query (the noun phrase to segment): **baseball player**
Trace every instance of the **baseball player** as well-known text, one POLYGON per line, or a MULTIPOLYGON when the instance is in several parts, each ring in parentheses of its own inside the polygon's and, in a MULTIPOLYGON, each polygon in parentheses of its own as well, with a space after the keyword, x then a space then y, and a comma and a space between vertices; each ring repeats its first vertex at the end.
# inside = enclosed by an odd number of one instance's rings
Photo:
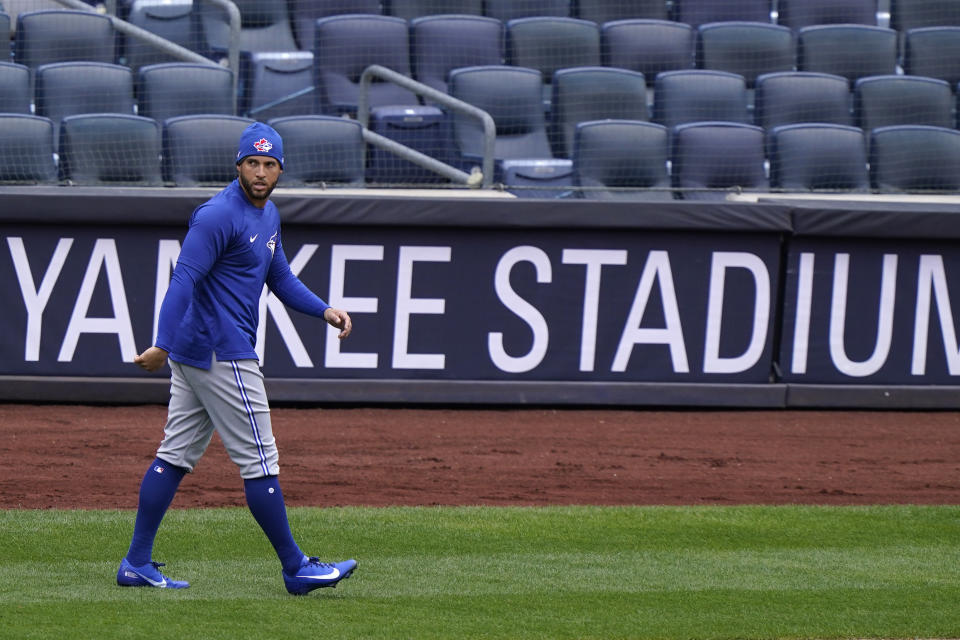
POLYGON ((190 583, 169 578, 158 569, 163 565, 152 560, 152 550, 157 531, 185 473, 192 472, 216 430, 233 462, 239 467, 248 507, 274 548, 281 563, 284 582, 289 594, 301 595, 321 587, 331 587, 352 574, 358 564, 354 559, 329 564, 305 555, 293 539, 278 478, 278 452, 272 431, 269 408, 255 346, 260 296, 265 282, 278 298, 293 309, 321 318, 339 330, 340 340, 350 335, 353 325, 347 312, 331 307, 313 293, 293 274, 284 255, 278 208, 269 199, 283 169, 282 140, 274 129, 256 122, 242 132, 236 157, 237 179, 194 211, 160 311, 156 343, 134 359, 146 371, 157 371, 169 360, 171 375, 171 393, 163 439, 140 485, 138 509, 131 543, 117 573, 118 585, 182 589, 190 583))

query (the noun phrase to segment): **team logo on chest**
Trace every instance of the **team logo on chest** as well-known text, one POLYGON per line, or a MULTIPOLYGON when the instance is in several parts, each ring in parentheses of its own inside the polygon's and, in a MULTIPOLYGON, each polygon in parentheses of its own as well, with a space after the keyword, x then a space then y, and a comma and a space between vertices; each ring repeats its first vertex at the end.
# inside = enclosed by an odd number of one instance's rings
POLYGON ((275 252, 277 235, 278 235, 278 231, 275 231, 268 241, 267 246, 271 252, 271 256, 273 256, 275 252))

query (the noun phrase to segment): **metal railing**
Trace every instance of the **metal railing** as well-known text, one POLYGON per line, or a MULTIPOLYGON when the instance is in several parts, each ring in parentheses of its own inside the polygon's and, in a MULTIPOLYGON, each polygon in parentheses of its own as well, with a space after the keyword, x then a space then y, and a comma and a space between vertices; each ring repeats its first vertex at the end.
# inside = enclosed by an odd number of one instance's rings
POLYGON ((494 146, 496 135, 495 123, 488 113, 476 107, 380 65, 370 65, 361 75, 357 114, 357 118, 363 127, 363 135, 367 142, 396 154, 407 160, 450 179, 469 186, 487 189, 492 187, 494 171, 494 146), (375 77, 393 83, 447 108, 480 120, 484 130, 484 144, 481 171, 469 174, 369 130, 369 87, 375 77))

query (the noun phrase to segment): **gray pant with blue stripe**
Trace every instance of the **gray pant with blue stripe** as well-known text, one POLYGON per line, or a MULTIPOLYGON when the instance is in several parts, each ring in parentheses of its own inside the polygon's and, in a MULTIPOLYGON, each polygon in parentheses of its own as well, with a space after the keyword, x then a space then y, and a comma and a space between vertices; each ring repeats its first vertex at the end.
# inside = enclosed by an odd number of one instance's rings
POLYGON ((210 442, 215 429, 218 433, 230 457, 239 468, 242 479, 250 479, 279 474, 278 453, 273 435, 268 403, 261 371, 256 360, 218 361, 214 355, 210 369, 206 370, 171 361, 171 394, 163 440, 157 452, 157 457, 192 472, 210 442))

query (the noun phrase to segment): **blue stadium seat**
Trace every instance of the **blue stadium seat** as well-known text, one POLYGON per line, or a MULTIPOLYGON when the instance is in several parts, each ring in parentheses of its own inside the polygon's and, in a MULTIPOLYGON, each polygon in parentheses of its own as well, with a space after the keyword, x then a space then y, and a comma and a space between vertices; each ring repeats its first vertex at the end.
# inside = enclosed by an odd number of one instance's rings
POLYGON ((548 107, 551 95, 550 82, 555 72, 563 68, 601 65, 600 29, 594 22, 565 17, 530 17, 512 20, 506 23, 506 60, 508 65, 536 69, 541 72, 544 82, 544 102, 548 107))
POLYGON ((316 101, 313 95, 313 54, 309 51, 291 51, 287 52, 256 52, 246 53, 241 56, 240 93, 239 112, 250 117, 263 121, 268 119, 289 116, 310 114, 314 112, 316 101))
POLYGON ((923 27, 909 30, 904 35, 903 69, 906 74, 943 79, 953 87, 960 83, 960 26, 943 26, 941 27, 923 27))
POLYGON ((801 28, 798 32, 798 70, 828 73, 842 76, 852 81, 865 76, 895 74, 897 66, 898 39, 896 31, 884 27, 852 24, 829 24, 801 28))
POLYGON ((284 142, 284 170, 280 185, 293 187, 322 185, 351 186, 364 186, 365 158, 365 145, 362 134, 362 126, 356 121, 331 116, 305 115, 271 119, 267 123, 279 133, 284 142))
POLYGON ((805 123, 777 126, 768 132, 768 152, 770 167, 770 188, 788 191, 826 191, 867 192, 870 188, 867 160, 866 141, 862 129, 842 125, 819 123, 805 123))
POLYGON ((861 78, 855 82, 853 91, 855 124, 866 132, 879 127, 907 124, 916 124, 952 128, 954 121, 953 115, 954 101, 950 85, 946 81, 916 76, 888 75, 861 78))
POLYGON ((890 0, 890 27, 898 31, 905 32, 916 28, 936 26, 960 26, 960 4, 953 0, 890 0))
POLYGON ((71 115, 93 113, 123 113, 133 115, 135 111, 133 71, 128 67, 114 64, 91 62, 61 62, 42 65, 35 70, 35 114, 50 118, 55 124, 55 141, 59 141, 59 126, 62 119, 71 115))
POLYGON ((483 0, 384 0, 383 14, 399 17, 407 20, 411 20, 420 17, 434 15, 474 15, 479 16, 483 15, 483 0))
POLYGON ((673 200, 667 168, 668 150, 668 134, 665 127, 653 123, 616 119, 582 122, 576 126, 572 156, 575 185, 584 188, 579 193, 580 197, 591 200, 673 200))
POLYGON ((646 80, 641 73, 624 69, 605 67, 575 67, 557 71, 552 82, 553 95, 549 121, 549 132, 555 155, 559 157, 572 157, 576 127, 580 122, 608 119, 643 121, 649 120, 646 80))
MULTIPOLYGON (((572 172, 572 161, 554 159, 547 133, 545 116, 542 106, 542 80, 540 72, 534 69, 506 66, 466 67, 453 70, 449 77, 451 95, 490 114, 496 124, 496 134, 494 156, 497 162, 496 179, 504 179, 509 171, 532 182, 540 175, 557 185, 555 178, 570 179, 572 172)), ((465 171, 480 164, 484 147, 483 128, 477 119, 453 113, 453 134, 465 171)))
POLYGON ((18 14, 14 42, 14 60, 33 69, 43 64, 72 61, 88 61, 110 63, 116 62, 116 34, 111 22, 106 16, 83 11, 59 10, 44 10, 18 14))
POLYGON ((32 99, 30 85, 30 71, 26 66, 9 62, 0 62, 0 113, 17 113, 30 114, 32 99))
POLYGON ((659 73, 655 81, 653 120, 670 128, 683 123, 702 121, 723 121, 741 123, 749 123, 751 119, 748 106, 749 102, 745 78, 740 75, 721 71, 701 70, 687 70, 659 73))
POLYGON ((696 28, 703 24, 714 22, 735 21, 758 22, 771 22, 772 0, 672 0, 672 19, 689 25, 696 28))
POLYGON ((352 14, 381 14, 380 0, 288 0, 295 39, 299 49, 308 51, 313 49, 315 38, 315 23, 319 19, 335 15, 352 14))
POLYGON ((663 20, 630 19, 605 23, 601 30, 602 65, 627 69, 643 73, 647 80, 648 85, 652 85, 657 75, 662 72, 689 69, 694 66, 695 30, 686 24, 663 20))
POLYGON ((7 184, 21 183, 42 184, 56 183, 58 177, 55 158, 53 122, 48 118, 26 114, 0 113, 0 136, 4 141, 5 152, 0 155, 0 183, 7 184))
MULTIPOLYGON (((204 49, 204 44, 199 40, 198 25, 193 15, 193 0, 134 0, 129 6, 129 12, 125 20, 171 42, 193 51, 201 53, 204 49)), ((177 59, 159 49, 136 38, 130 36, 123 38, 123 62, 134 69, 153 64, 176 61, 177 59)))
POLYGON ((764 169, 765 156, 764 129, 752 125, 729 122, 696 122, 676 126, 672 136, 671 171, 673 185, 684 200, 725 200, 726 192, 755 191, 763 192, 769 190, 769 183, 764 169))
POLYGON ((234 115, 233 75, 231 71, 223 67, 190 63, 174 62, 146 66, 139 69, 137 82, 138 102, 138 114, 162 122, 173 117, 198 114, 234 115))
POLYGON ((612 21, 627 19, 647 19, 666 20, 670 17, 665 0, 576 0, 574 13, 575 17, 601 24, 612 21))
POLYGON ((807 26, 831 24, 862 24, 876 26, 878 22, 878 0, 778 0, 778 23, 796 30, 807 26))
POLYGON ((815 122, 851 125, 852 121, 850 85, 846 78, 830 74, 807 72, 782 72, 762 75, 757 79, 754 99, 755 105, 754 113, 755 123, 767 129, 778 125, 808 122, 815 122))
MULTIPOLYGON (((287 51, 298 50, 286 0, 232 0, 239 10, 241 17, 241 27, 239 37, 239 49, 246 52, 263 51, 287 51)), ((197 17, 202 38, 211 49, 222 54, 228 50, 230 35, 229 15, 218 6, 201 0, 194 0, 194 12, 197 17)))
POLYGON ((745 78, 748 88, 753 88, 757 77, 761 74, 795 70, 796 61, 796 46, 793 32, 787 27, 765 23, 749 22, 719 22, 700 25, 697 30, 696 64, 697 68, 725 71, 741 75, 745 78))
POLYGON ((484 0, 484 15, 498 19, 504 22, 519 18, 540 16, 567 17, 571 16, 571 0, 484 0))
POLYGON ((916 125, 900 125, 874 129, 871 133, 869 158, 871 182, 874 189, 886 193, 915 192, 935 192, 960 193, 960 132, 954 129, 916 125))
POLYGON ((162 168, 165 180, 184 187, 209 186, 224 186, 236 178, 237 174, 233 159, 236 155, 237 143, 246 127, 255 121, 250 119, 226 115, 210 115, 203 114, 175 117, 167 120, 163 126, 162 168))
POLYGON ((61 138, 59 148, 61 178, 69 184, 99 186, 111 185, 162 186, 161 161, 161 126, 153 119, 127 114, 84 114, 65 117, 61 125, 61 138))
MULTIPOLYGON (((370 65, 380 65, 406 76, 411 76, 408 21, 390 16, 364 15, 338 15, 321 19, 316 22, 314 53, 317 112, 330 115, 354 114, 357 109, 361 74, 370 65)), ((419 103, 415 94, 390 82, 373 82, 370 87, 369 107, 389 105, 414 105, 419 103)))
POLYGON ((501 65, 504 61, 504 26, 500 21, 489 17, 468 15, 434 15, 414 19, 410 21, 412 73, 416 80, 446 94, 447 88, 447 76, 452 69, 471 66, 501 65))

